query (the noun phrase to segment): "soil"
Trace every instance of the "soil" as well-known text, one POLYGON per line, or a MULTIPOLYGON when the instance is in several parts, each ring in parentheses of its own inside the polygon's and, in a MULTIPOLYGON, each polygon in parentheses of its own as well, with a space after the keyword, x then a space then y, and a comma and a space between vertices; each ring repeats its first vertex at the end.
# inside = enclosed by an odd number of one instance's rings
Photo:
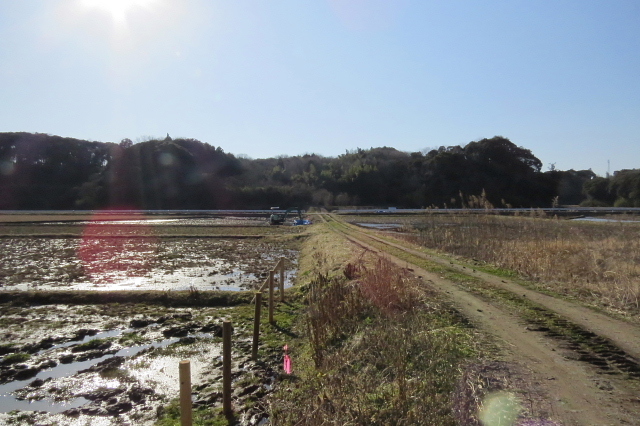
MULTIPOLYGON (((165 308, 160 306, 138 305, 69 306, 57 305, 25 308, 6 306, 7 315, 2 318, 8 328, 4 340, 13 344, 1 346, 5 356, 0 364, 0 424, 153 424, 162 410, 179 392, 178 364, 180 360, 190 359, 194 406, 206 405, 214 408, 221 405, 221 349, 222 321, 229 318, 230 310, 223 308, 165 308), (13 363, 3 362, 11 354, 30 354, 29 360, 13 363)), ((265 412, 249 406, 245 401, 268 394, 275 378, 279 359, 275 354, 258 362, 250 360, 250 331, 252 324, 236 320, 234 327, 232 375, 235 379, 233 402, 241 424, 255 424, 264 417, 265 412)))
MULTIPOLYGON (((117 239, 104 237, 78 238, 22 238, 0 238, 0 254, 3 259, 0 269, 0 288, 7 290, 121 290, 125 289, 146 290, 186 290, 192 288, 200 290, 249 290, 264 281, 266 268, 283 256, 296 262, 296 242, 292 240, 255 239, 147 238, 129 238, 117 239)), ((288 282, 294 277, 290 272, 288 282)))
POLYGON ((79 305, 75 302, 31 306, 28 298, 0 305, 0 420, 0 424, 101 424, 153 424, 178 393, 178 365, 180 360, 190 359, 194 407, 221 407, 221 322, 234 316, 233 361, 234 394, 233 401, 238 424, 255 425, 265 419, 265 409, 255 402, 271 392, 281 361, 280 351, 265 350, 265 356, 258 361, 250 360, 252 321, 234 314, 238 308, 208 307, 168 307, 152 304, 107 303, 109 294, 117 294, 120 301, 124 290, 160 291, 170 297, 180 289, 197 298, 199 294, 223 294, 216 290, 249 290, 261 285, 279 259, 285 257, 285 288, 295 281, 301 226, 268 227, 264 218, 232 217, 206 218, 182 217, 101 216, 100 220, 84 215, 14 215, 0 227, 0 251, 0 292, 7 294, 62 294, 86 294, 97 292, 105 295, 104 303, 79 305))
MULTIPOLYGON (((606 351, 614 349, 600 357, 550 333, 543 327, 534 327, 521 316, 517 309, 512 309, 499 299, 484 297, 466 286, 460 285, 438 273, 433 273, 381 250, 381 244, 413 253, 417 257, 424 258, 424 253, 417 253, 415 249, 407 250, 405 243, 388 243, 388 239, 375 239, 376 247, 369 243, 377 235, 370 231, 364 232, 356 227, 348 226, 345 236, 360 247, 387 257, 399 265, 411 270, 428 284, 448 297, 457 310, 483 331, 494 336, 500 347, 505 360, 531 372, 528 381, 536 384, 548 402, 550 415, 546 420, 565 425, 603 425, 640 424, 640 407, 638 370, 638 327, 634 324, 609 317, 603 314, 573 303, 538 293, 502 278, 474 271, 472 267, 467 267, 466 274, 472 274, 494 286, 539 302, 550 315, 557 315, 584 326, 591 338, 600 339, 606 351), (626 367, 612 369, 608 359, 618 356, 626 367)), ((449 259, 429 256, 429 260, 461 270, 462 265, 453 265, 449 259)))

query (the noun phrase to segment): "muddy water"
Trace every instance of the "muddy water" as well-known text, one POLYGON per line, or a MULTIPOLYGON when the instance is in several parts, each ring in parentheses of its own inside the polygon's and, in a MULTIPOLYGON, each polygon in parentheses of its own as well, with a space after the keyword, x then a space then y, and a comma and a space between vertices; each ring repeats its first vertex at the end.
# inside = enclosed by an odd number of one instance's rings
MULTIPOLYGON (((146 219, 103 220, 98 219, 90 221, 74 221, 73 223, 79 225, 115 225, 119 224, 128 225, 150 225, 163 224, 183 226, 254 226, 269 227, 268 214, 265 214, 264 217, 235 217, 231 216, 204 218, 182 218, 146 219)), ((49 224, 53 225, 70 223, 68 222, 60 222, 53 221, 49 222, 41 222, 44 224, 49 224)))
MULTIPOLYGON (((50 381, 54 379, 70 377, 79 372, 115 356, 131 357, 150 348, 165 347, 180 340, 175 338, 151 344, 124 348, 115 353, 102 356, 94 359, 66 364, 59 364, 55 367, 40 372, 34 377, 27 380, 15 381, 0 385, 0 413, 5 413, 13 410, 34 411, 46 411, 52 413, 57 413, 86 404, 89 400, 83 397, 76 398, 72 397, 68 400, 56 401, 48 398, 28 400, 20 399, 13 393, 18 390, 24 389, 35 380, 50 381)), ((117 380, 98 380, 94 379, 90 381, 83 380, 83 384, 73 389, 77 393, 86 393, 101 387, 115 388, 121 383, 117 380)), ((35 391, 27 391, 25 397, 30 398, 41 398, 42 394, 35 391)), ((158 379, 158 371, 153 370, 150 374, 158 379)), ((105 334, 116 335, 120 332, 116 330, 105 334)), ((169 357, 174 364, 178 361, 174 357, 169 357)), ((171 387, 165 390, 172 391, 171 387)))
MULTIPOLYGON (((287 270, 294 271, 298 253, 284 244, 252 240, 214 239, 175 239, 161 240, 153 238, 103 238, 94 236, 81 239, 55 238, 44 239, 32 238, 10 238, 0 239, 0 253, 3 259, 0 269, 0 288, 12 290, 53 290, 57 289, 74 290, 240 290, 251 289, 264 280, 264 272, 282 256, 290 260, 287 270)), ((293 272, 288 272, 284 286, 290 286, 294 277, 293 272)))
MULTIPOLYGON (((44 424, 77 425, 153 424, 157 417, 156 410, 178 396, 179 390, 178 364, 183 359, 191 360, 191 373, 195 401, 199 398, 208 401, 221 385, 221 339, 217 337, 221 322, 228 318, 228 308, 173 308, 139 305, 120 306, 104 309, 92 307, 56 305, 30 308, 11 307, 6 318, 11 325, 11 340, 17 344, 14 353, 25 352, 28 345, 40 342, 45 338, 53 338, 57 343, 45 349, 33 351, 30 359, 24 362, 29 367, 51 363, 50 367, 41 369, 36 375, 25 380, 12 380, 0 385, 0 424, 44 424), (111 346, 94 354, 78 350, 81 345, 94 340, 112 342, 111 346), (124 325, 114 329, 87 329, 83 332, 79 328, 88 325, 101 327, 115 323, 124 325), (55 328, 56 334, 43 334, 43 330, 55 328), (70 320, 63 325, 58 324, 63 316, 70 320), (191 331, 187 334, 176 334, 176 330, 191 331), (47 310, 51 311, 47 319, 41 316, 47 310), (135 323, 145 318, 145 326, 135 323), (76 356, 70 361, 63 360, 70 355, 76 356), (82 355, 92 355, 87 359, 82 355)), ((234 326, 234 375, 250 374, 247 363, 249 325, 237 322, 234 326)), ((6 371, 7 366, 2 364, 4 356, 0 360, 1 370, 6 371)))
MULTIPOLYGON (((0 357, 0 369, 5 383, 0 385, 0 424, 42 424, 79 425, 153 424, 157 418, 156 411, 178 395, 178 362, 190 358, 194 390, 199 386, 200 397, 213 407, 220 374, 220 341, 203 330, 221 322, 227 315, 222 308, 170 308, 158 306, 113 304, 79 306, 59 305, 23 307, 3 304, 0 319, 0 339, 6 353, 30 353, 31 357, 20 367, 2 364, 6 356, 0 357), (77 351, 77 346, 97 339, 110 342, 108 349, 89 352, 77 351), (193 339, 178 338, 166 332, 185 326, 193 339), (11 380, 21 368, 35 370, 28 380, 11 380), (149 325, 134 329, 131 320, 142 318, 151 319, 149 325), (116 367, 104 369, 100 363, 118 361, 116 367), (14 346, 6 351, 7 344, 14 346)), ((189 290, 248 290, 264 281, 268 270, 283 256, 287 259, 286 288, 293 283, 297 261, 297 244, 290 239, 159 238, 147 227, 132 229, 127 221, 126 235, 110 238, 97 228, 80 238, 0 238, 0 290, 189 290)), ((268 374, 260 369, 246 370, 247 348, 243 347, 237 355, 244 360, 234 364, 234 374, 268 374)), ((237 326, 238 339, 234 344, 242 345, 248 333, 246 327, 237 326)))
POLYGON ((398 223, 356 223, 356 225, 367 228, 371 228, 383 230, 396 229, 402 227, 402 225, 398 223))
POLYGON ((623 218, 625 219, 617 218, 610 218, 592 217, 586 216, 588 217, 581 217, 572 219, 572 220, 577 221, 599 222, 608 223, 606 222, 612 223, 610 222, 617 223, 640 223, 640 221, 631 219, 629 219, 623 218))

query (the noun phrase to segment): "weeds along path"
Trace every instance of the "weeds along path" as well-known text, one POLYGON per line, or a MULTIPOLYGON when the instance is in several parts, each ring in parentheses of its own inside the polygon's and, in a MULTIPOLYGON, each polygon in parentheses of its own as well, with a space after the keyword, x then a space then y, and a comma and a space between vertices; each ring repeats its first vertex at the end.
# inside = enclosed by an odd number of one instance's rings
POLYGON ((468 276, 467 281, 473 281, 480 280, 496 288, 504 290, 541 306, 550 311, 560 315, 575 324, 610 341, 613 345, 619 348, 640 363, 640 326, 612 317, 576 303, 536 291, 523 286, 509 279, 479 270, 476 265, 467 264, 442 257, 428 254, 415 248, 407 247, 410 243, 389 238, 383 238, 370 232, 366 232, 352 225, 339 221, 352 232, 357 232, 377 242, 433 263, 444 268, 445 275, 451 275, 451 272, 468 276))
MULTIPOLYGON (((401 266, 408 266, 425 279, 436 289, 449 296, 460 312, 480 328, 502 341, 507 352, 514 361, 531 369, 547 392, 558 418, 566 425, 605 425, 638 424, 640 417, 640 399, 638 395, 640 372, 637 361, 633 356, 617 349, 609 340, 609 336, 585 330, 557 312, 552 304, 545 305, 532 301, 527 292, 537 293, 489 274, 476 272, 462 265, 452 265, 449 260, 439 259, 364 232, 327 214, 324 218, 332 229, 364 248, 385 256, 401 266), (504 286, 499 284, 511 284, 516 293, 504 286)), ((574 311, 564 306, 563 313, 583 315, 581 322, 588 321, 595 313, 588 309, 583 312, 577 305, 574 311)), ((597 313, 600 322, 605 323, 608 318, 597 313)), ((623 338, 624 331, 618 329, 617 340, 623 338)), ((535 300, 546 301, 543 294, 535 300)), ((636 339, 632 333, 628 338, 636 339)))

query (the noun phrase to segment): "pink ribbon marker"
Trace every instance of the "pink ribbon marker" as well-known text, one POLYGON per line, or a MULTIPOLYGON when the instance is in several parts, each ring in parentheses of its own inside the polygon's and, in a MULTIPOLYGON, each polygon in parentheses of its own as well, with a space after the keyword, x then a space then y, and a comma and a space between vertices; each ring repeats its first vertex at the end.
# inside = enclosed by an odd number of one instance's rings
POLYGON ((291 366, 291 361, 290 357, 287 353, 288 349, 288 345, 285 345, 284 348, 285 353, 284 356, 284 367, 283 365, 284 370, 287 374, 291 374, 292 369, 291 366))

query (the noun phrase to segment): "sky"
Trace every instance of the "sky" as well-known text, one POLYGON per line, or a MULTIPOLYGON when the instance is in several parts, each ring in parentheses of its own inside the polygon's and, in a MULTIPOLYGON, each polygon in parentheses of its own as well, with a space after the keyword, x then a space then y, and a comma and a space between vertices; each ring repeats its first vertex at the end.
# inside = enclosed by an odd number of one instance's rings
POLYGON ((543 169, 591 169, 600 175, 616 170, 640 167, 640 1, 491 0, 232 0, 0 0, 0 132, 15 131, 37 132, 104 142, 139 141, 165 136, 195 138, 237 155, 260 158, 311 153, 334 157, 353 149, 387 146, 410 152, 455 145, 500 135, 528 149, 544 163, 543 169))

